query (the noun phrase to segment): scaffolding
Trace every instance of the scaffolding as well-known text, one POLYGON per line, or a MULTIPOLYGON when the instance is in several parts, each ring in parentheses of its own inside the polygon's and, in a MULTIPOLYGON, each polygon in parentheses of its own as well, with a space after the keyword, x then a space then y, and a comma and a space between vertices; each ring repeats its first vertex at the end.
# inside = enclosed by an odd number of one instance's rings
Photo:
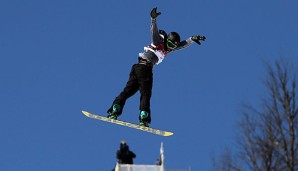
POLYGON ((168 170, 164 168, 164 152, 163 143, 161 143, 160 154, 160 161, 159 165, 148 165, 128 164, 121 164, 117 163, 115 169, 115 171, 191 171, 190 167, 188 170, 178 170, 176 169, 168 170))

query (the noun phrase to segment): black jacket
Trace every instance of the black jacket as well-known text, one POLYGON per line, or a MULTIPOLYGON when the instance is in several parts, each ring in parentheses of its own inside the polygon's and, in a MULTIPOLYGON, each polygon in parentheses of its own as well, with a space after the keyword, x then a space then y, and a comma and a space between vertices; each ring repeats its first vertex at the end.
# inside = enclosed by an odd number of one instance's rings
POLYGON ((118 163, 121 164, 133 164, 133 158, 137 157, 136 156, 133 152, 129 150, 128 146, 124 146, 122 147, 118 150, 117 151, 116 156, 118 160, 118 163))

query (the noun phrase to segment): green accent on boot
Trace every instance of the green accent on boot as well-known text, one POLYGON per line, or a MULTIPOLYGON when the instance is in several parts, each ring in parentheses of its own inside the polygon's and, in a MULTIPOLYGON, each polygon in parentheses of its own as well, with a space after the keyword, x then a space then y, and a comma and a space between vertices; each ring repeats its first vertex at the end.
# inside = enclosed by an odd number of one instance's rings
POLYGON ((117 104, 114 104, 113 107, 113 113, 116 113, 120 111, 121 110, 121 106, 117 104))
POLYGON ((140 121, 139 126, 148 127, 149 127, 149 123, 144 121, 140 121))
POLYGON ((115 120, 117 120, 117 115, 111 114, 110 113, 107 117, 107 118, 115 120))

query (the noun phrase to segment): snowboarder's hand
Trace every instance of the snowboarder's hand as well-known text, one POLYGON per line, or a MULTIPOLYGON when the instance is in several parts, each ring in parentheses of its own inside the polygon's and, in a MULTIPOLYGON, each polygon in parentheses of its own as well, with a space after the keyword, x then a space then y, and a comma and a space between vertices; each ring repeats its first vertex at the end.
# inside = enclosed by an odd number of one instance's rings
POLYGON ((200 35, 196 36, 192 36, 191 39, 192 40, 196 42, 197 44, 201 45, 200 40, 205 41, 206 37, 205 36, 201 36, 200 35))
POLYGON ((150 14, 152 16, 150 17, 154 19, 157 18, 161 13, 162 12, 157 12, 157 7, 155 8, 153 8, 150 14))

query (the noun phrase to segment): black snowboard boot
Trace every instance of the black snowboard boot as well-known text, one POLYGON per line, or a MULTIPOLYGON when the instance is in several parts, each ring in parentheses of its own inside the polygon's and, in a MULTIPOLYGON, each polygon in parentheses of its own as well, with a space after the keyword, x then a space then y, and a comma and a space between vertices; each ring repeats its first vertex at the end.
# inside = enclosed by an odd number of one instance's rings
POLYGON ((108 115, 107 118, 113 119, 117 120, 117 118, 119 115, 119 111, 121 110, 121 106, 117 104, 114 104, 112 110, 108 111, 108 115))
POLYGON ((149 127, 150 119, 149 121, 150 115, 149 113, 145 111, 141 111, 140 113, 139 120, 140 120, 139 124, 140 126, 149 127))

